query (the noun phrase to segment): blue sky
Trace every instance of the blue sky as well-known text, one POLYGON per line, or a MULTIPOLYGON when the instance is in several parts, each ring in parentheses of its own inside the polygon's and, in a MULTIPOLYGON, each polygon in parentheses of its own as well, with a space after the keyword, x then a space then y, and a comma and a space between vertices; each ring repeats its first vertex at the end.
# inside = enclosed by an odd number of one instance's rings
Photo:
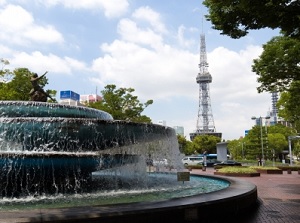
POLYGON ((0 0, 0 57, 10 61, 9 68, 27 67, 33 72, 40 74, 49 71, 47 75, 49 82, 45 89, 55 89, 59 92, 65 90, 71 90, 81 94, 94 94, 97 89, 98 94, 108 84, 114 84, 118 87, 132 87, 142 103, 153 98, 154 104, 145 109, 144 114, 149 116, 155 124, 160 120, 165 120, 168 126, 183 126, 185 130, 185 136, 196 130, 198 106, 198 96, 199 87, 196 82, 199 60, 200 33, 204 33, 206 37, 206 46, 209 69, 214 81, 210 84, 211 101, 215 124, 217 131, 223 133, 223 140, 236 139, 244 135, 244 131, 251 128, 253 124, 252 116, 265 116, 271 107, 271 95, 267 93, 258 94, 256 89, 258 85, 256 81, 257 77, 251 70, 252 61, 262 53, 262 45, 274 36, 278 35, 278 31, 269 29, 254 31, 245 37, 238 40, 232 39, 211 28, 210 22, 203 20, 203 15, 208 12, 200 0, 115 0, 111 1, 103 0, 87 0, 83 1, 65 0, 0 0))

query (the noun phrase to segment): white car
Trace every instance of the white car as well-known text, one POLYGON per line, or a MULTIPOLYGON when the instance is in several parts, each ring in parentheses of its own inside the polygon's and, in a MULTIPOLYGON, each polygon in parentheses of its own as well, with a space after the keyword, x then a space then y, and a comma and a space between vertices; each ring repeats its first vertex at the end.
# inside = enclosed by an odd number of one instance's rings
POLYGON ((186 166, 201 165, 199 164, 203 163, 203 157, 191 156, 187 156, 189 157, 184 157, 182 160, 183 165, 186 166))
POLYGON ((158 160, 153 160, 153 166, 166 166, 164 167, 168 166, 168 160, 166 159, 162 159, 158 160))

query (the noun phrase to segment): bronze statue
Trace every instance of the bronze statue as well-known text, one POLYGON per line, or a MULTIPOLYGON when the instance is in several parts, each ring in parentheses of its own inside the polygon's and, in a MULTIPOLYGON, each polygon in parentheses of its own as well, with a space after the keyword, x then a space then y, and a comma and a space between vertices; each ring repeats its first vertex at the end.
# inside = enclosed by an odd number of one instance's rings
POLYGON ((30 92, 31 100, 34 101, 46 102, 48 97, 54 100, 48 93, 46 93, 38 83, 39 80, 45 76, 48 72, 47 70, 43 75, 39 76, 35 73, 32 76, 30 80, 33 88, 32 88, 30 92))

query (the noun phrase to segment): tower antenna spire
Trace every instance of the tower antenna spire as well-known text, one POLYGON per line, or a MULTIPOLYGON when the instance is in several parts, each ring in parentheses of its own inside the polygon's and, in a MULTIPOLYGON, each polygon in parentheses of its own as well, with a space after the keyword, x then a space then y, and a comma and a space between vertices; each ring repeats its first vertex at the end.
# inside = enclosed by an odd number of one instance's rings
POLYGON ((202 20, 201 28, 201 33, 203 34, 204 33, 203 28, 204 27, 203 22, 204 24, 203 19, 204 15, 201 16, 202 18, 201 22, 202 20))

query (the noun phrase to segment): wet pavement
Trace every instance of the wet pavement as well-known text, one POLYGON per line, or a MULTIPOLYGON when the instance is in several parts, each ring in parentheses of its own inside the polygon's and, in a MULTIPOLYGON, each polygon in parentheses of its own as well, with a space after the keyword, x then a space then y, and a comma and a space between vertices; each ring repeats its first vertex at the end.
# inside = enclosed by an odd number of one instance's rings
MULTIPOLYGON (((300 223, 300 174, 296 171, 292 171, 292 173, 288 175, 287 171, 283 171, 283 174, 261 174, 260 177, 237 177, 240 179, 251 182, 257 186, 258 196, 258 201, 256 206, 248 213, 243 214, 243 216, 233 217, 233 222, 246 223, 300 223)), ((207 171, 197 170, 193 169, 191 173, 198 174, 209 175, 213 175, 215 170, 212 168, 207 168, 207 171)))

